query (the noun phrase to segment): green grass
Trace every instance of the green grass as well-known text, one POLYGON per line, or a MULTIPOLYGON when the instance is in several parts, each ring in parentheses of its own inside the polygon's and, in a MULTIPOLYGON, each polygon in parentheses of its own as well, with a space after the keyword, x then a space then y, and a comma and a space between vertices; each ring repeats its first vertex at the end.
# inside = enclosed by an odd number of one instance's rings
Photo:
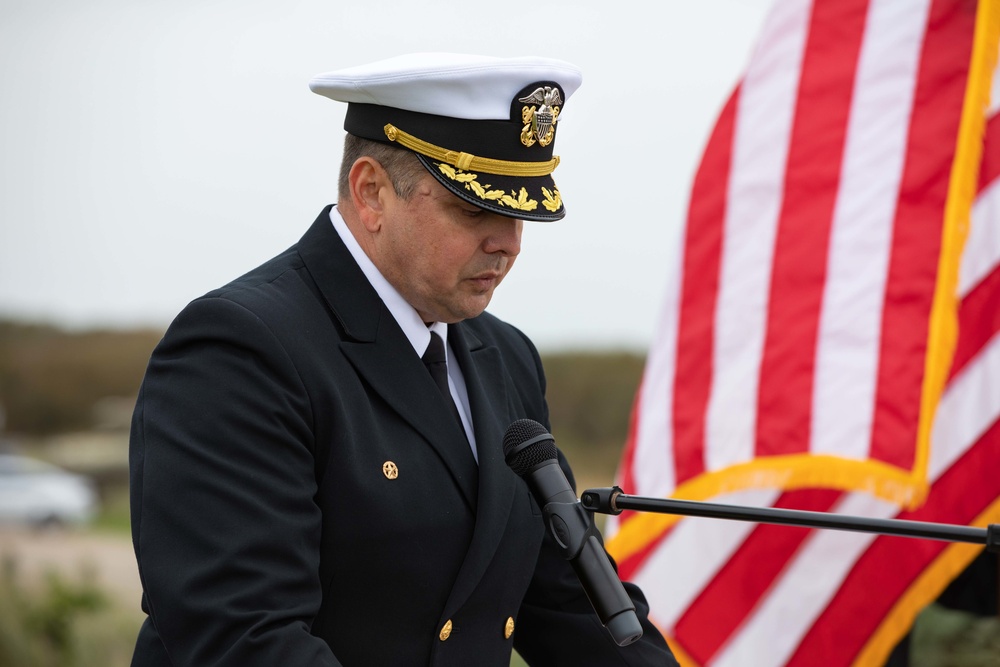
POLYGON ((912 667, 997 667, 1000 663, 1000 617, 979 617, 965 612, 950 610, 933 603, 921 613, 914 626, 912 638, 911 653, 912 667))
POLYGON ((128 486, 122 486, 108 489, 101 501, 101 508, 91 525, 91 529, 101 532, 108 532, 121 535, 129 535, 131 530, 130 521, 128 486))
POLYGON ((0 578, 0 667, 125 667, 129 665, 138 625, 135 615, 124 611, 83 572, 79 577, 71 579, 51 571, 41 581, 28 583, 21 579, 17 560, 4 556, 0 578))

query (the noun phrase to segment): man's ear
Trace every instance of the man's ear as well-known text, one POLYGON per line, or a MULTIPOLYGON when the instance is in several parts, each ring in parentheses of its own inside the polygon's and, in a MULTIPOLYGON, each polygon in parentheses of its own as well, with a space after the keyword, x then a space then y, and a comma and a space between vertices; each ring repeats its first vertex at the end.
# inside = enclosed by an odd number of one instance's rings
POLYGON ((350 195, 353 205, 364 227, 371 233, 377 232, 381 225, 385 207, 385 197, 388 192, 394 192, 387 173, 378 161, 368 156, 363 156, 356 160, 350 170, 348 179, 350 195))

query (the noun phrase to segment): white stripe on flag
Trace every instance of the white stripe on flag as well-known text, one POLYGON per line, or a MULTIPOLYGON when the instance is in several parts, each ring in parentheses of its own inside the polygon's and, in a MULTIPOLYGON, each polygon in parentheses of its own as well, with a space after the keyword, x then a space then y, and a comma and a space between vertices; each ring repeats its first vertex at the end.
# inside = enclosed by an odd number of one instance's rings
MULTIPOLYGON (((669 591, 667 595, 651 596, 656 602, 651 614, 662 628, 673 628, 682 614, 701 593, 705 586, 739 549, 745 538, 755 527, 754 523, 706 519, 685 518, 678 523, 673 532, 652 555, 633 579, 645 591, 669 591), (696 539, 698 550, 696 556, 691 550, 692 538, 696 539)), ((751 490, 713 498, 712 502, 754 507, 767 507, 777 500, 782 492, 771 490, 751 490)))
POLYGON ((932 433, 932 444, 929 461, 929 475, 932 480, 936 479, 976 442, 1000 416, 1000 384, 992 379, 1000 376, 1000 335, 995 335, 978 354, 948 386, 939 404, 932 433))
POLYGON ((1000 179, 996 179, 983 190, 973 205, 971 217, 971 226, 960 270, 958 290, 961 296, 965 296, 1000 264, 1000 179))
POLYGON ((673 455, 674 447, 672 417, 679 306, 679 296, 683 266, 682 256, 683 238, 674 245, 667 267, 674 274, 668 277, 665 307, 662 313, 657 338, 650 350, 639 398, 640 414, 636 414, 635 450, 632 468, 636 494, 657 497, 667 497, 675 488, 677 483, 673 455))
POLYGON ((864 460, 869 455, 879 363, 882 315, 899 186, 906 155, 910 115, 929 0, 906 4, 888 0, 875 0, 869 7, 852 99, 840 184, 835 207, 820 324, 812 408, 811 451, 864 460))
POLYGON ((754 458, 758 380, 766 328, 770 272, 782 196, 781 190, 797 94, 800 67, 812 4, 806 0, 779 2, 771 14, 740 91, 734 133, 731 170, 725 215, 719 297, 716 310, 711 392, 707 409, 705 464, 709 471, 754 458))
MULTIPOLYGON (((1000 264, 1000 178, 993 180, 978 196, 974 203, 971 218, 971 226, 963 255, 959 279, 959 293, 964 296, 1000 264)), ((991 88, 991 101, 987 115, 988 124, 996 114, 1000 113, 1000 61, 994 70, 991 88)))
MULTIPOLYGON (((714 667, 740 666, 759 663, 766 657, 766 664, 783 664, 795 650, 802 638, 839 589, 844 578, 877 535, 836 531, 815 531, 807 539, 745 624, 730 639, 710 664, 714 667)), ((835 512, 889 519, 897 513, 896 505, 861 494, 850 494, 833 508, 835 512)))

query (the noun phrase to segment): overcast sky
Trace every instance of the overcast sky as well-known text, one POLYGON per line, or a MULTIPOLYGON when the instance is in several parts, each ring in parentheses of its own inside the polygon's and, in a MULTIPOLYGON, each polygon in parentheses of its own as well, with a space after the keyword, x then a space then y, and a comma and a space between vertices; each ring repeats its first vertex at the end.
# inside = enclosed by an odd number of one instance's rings
POLYGON ((345 106, 309 92, 307 82, 314 74, 415 51, 455 51, 501 56, 540 55, 568 60, 583 68, 584 84, 564 108, 556 150, 563 160, 555 175, 569 215, 557 224, 526 223, 518 264, 497 292, 490 311, 524 329, 543 350, 570 348, 646 348, 652 339, 692 177, 708 133, 749 58, 771 0, 635 1, 562 0, 503 4, 400 0, 368 2, 225 0, 125 1, 121 0, 0 0, 0 317, 32 317, 71 327, 165 325, 186 302, 259 264, 296 241, 326 204, 334 201, 345 106))

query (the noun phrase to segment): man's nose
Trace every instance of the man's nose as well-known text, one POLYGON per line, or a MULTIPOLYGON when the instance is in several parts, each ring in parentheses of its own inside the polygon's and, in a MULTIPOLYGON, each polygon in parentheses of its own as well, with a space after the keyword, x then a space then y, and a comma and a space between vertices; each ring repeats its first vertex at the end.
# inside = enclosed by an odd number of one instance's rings
POLYGON ((491 254, 499 252, 507 256, 514 257, 518 255, 520 251, 521 230, 523 224, 521 220, 496 215, 490 222, 490 231, 483 245, 484 251, 491 254))

